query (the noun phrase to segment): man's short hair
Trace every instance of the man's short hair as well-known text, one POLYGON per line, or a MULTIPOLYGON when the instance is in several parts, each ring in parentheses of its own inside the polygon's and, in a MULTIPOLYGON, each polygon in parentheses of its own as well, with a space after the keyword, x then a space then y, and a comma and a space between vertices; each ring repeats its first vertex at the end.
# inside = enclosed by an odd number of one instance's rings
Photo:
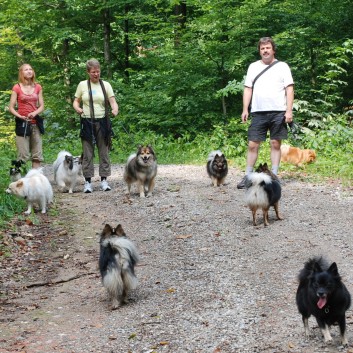
POLYGON ((264 44, 271 43, 273 50, 276 51, 276 45, 274 41, 271 37, 264 37, 260 38, 260 39, 258 43, 258 50, 260 50, 260 46, 264 44))

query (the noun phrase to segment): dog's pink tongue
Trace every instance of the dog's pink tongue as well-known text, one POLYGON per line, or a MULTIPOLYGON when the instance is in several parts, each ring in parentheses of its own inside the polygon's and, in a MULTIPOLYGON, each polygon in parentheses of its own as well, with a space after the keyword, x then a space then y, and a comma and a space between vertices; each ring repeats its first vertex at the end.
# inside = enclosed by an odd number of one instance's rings
POLYGON ((319 309, 321 309, 325 306, 327 301, 326 298, 320 298, 318 302, 317 303, 317 307, 318 305, 319 309))

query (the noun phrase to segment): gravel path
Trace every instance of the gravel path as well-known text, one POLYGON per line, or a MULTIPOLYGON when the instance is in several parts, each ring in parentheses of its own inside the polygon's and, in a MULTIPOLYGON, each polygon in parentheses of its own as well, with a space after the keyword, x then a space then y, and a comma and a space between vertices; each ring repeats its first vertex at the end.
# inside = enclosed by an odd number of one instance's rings
MULTIPOLYGON (((123 166, 115 166, 111 183, 113 190, 109 192, 98 191, 98 178, 93 182, 96 189, 92 194, 82 194, 82 183, 73 195, 56 193, 56 204, 50 215, 37 215, 42 221, 40 226, 19 225, 17 233, 25 238, 28 250, 17 265, 23 270, 14 270, 14 259, 2 263, 2 277, 8 279, 0 283, 3 290, 0 329, 0 352, 52 353, 59 352, 115 352, 120 353, 205 352, 293 352, 298 353, 353 352, 353 345, 348 348, 340 347, 338 328, 332 327, 333 344, 326 346, 314 319, 309 320, 312 337, 306 340, 300 316, 295 305, 296 277, 304 262, 313 255, 326 255, 330 261, 336 261, 340 272, 349 290, 353 293, 352 242, 353 191, 345 191, 338 185, 316 185, 289 179, 284 183, 280 211, 285 220, 277 221, 272 208, 270 212, 270 226, 265 228, 261 221, 255 228, 252 224, 251 212, 244 204, 244 191, 235 189, 242 172, 234 168, 230 169, 226 185, 218 188, 212 187, 204 166, 160 165, 158 172, 155 192, 152 198, 140 199, 135 188, 130 199, 125 194, 126 188, 122 180, 123 166), (110 311, 105 291, 102 287, 97 267, 99 234, 106 223, 116 226, 119 222, 140 250, 141 261, 135 270, 140 284, 130 296, 130 303, 115 311, 110 311), (32 236, 29 242, 25 236, 30 232, 32 236)), ((353 319, 351 310, 347 312, 348 340, 353 344, 353 319)), ((46 172, 52 180, 50 167, 46 167, 46 172)))

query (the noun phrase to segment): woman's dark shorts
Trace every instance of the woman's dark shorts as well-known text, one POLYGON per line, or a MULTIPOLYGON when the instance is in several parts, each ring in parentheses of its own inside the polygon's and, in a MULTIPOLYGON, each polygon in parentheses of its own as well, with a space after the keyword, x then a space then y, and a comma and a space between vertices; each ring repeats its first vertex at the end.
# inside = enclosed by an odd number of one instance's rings
POLYGON ((248 130, 248 141, 266 141, 267 131, 270 131, 270 140, 280 140, 287 139, 288 133, 287 126, 285 122, 285 112, 256 112, 251 114, 251 123, 248 130))

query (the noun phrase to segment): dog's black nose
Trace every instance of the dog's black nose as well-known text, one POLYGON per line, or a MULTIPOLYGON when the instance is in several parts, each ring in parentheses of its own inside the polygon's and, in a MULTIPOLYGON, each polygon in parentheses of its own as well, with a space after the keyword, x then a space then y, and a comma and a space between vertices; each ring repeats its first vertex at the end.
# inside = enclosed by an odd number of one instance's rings
POLYGON ((323 298, 321 297, 326 297, 326 291, 322 290, 318 290, 317 292, 317 296, 323 298))

